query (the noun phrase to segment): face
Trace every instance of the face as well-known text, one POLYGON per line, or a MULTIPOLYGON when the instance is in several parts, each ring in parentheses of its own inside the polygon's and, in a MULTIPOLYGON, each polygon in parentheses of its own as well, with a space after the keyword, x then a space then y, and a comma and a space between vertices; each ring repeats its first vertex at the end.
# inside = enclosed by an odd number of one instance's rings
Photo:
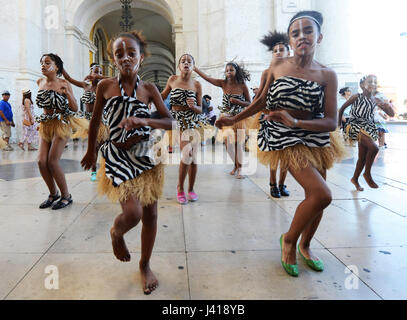
POLYGON ((40 63, 41 63, 41 71, 44 76, 52 75, 57 73, 58 69, 54 61, 48 56, 43 56, 40 63))
POLYGON ((190 55, 186 54, 182 56, 179 63, 179 70, 182 72, 188 73, 192 73, 194 65, 194 61, 192 57, 190 55))
POLYGON ((225 70, 225 74, 227 79, 234 79, 236 76, 236 70, 234 66, 232 65, 227 65, 225 70))
POLYGON ((10 95, 2 95, 2 97, 4 101, 8 101, 10 97, 10 95))
POLYGON ((253 91, 254 94, 257 95, 259 90, 258 88, 254 88, 253 91))
POLYGON ((319 31, 317 25, 314 21, 307 18, 301 18, 303 19, 296 20, 291 26, 289 30, 290 46, 294 51, 296 55, 303 56, 313 54, 315 50, 316 45, 320 43, 322 39, 322 35, 319 31))
POLYGON ((273 48, 272 53, 273 58, 284 58, 288 56, 289 55, 289 51, 285 45, 281 44, 278 44, 273 48))
POLYGON ((119 71, 123 75, 129 75, 137 72, 144 58, 144 55, 140 53, 140 48, 138 43, 136 40, 126 37, 120 37, 114 42, 113 47, 113 52, 114 62, 119 71))
POLYGON ((91 74, 102 75, 103 71, 102 73, 102 68, 99 66, 94 66, 92 69, 91 74))
POLYGON ((376 91, 377 93, 377 77, 373 76, 369 76, 362 85, 362 89, 366 90, 368 92, 374 94, 376 91))
POLYGON ((352 92, 349 88, 346 92, 345 90, 345 99, 349 99, 352 94, 352 92))

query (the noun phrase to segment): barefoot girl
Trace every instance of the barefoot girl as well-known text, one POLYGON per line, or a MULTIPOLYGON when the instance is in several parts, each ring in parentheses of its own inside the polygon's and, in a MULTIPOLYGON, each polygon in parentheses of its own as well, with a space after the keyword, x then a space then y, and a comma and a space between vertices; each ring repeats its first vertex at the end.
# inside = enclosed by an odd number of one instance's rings
POLYGON ((313 11, 303 11, 298 13, 291 19, 288 30, 290 45, 294 52, 294 57, 282 58, 273 60, 268 72, 266 85, 259 98, 244 111, 231 119, 224 117, 217 122, 218 126, 229 125, 257 113, 265 104, 270 112, 262 124, 258 137, 258 158, 261 163, 276 169, 279 162, 282 169, 287 169, 294 178, 305 190, 305 199, 297 208, 289 230, 280 237, 281 255, 282 266, 289 275, 298 277, 298 266, 296 260, 296 244, 301 235, 298 251, 311 269, 322 272, 325 264, 310 251, 310 244, 321 220, 324 210, 331 202, 331 193, 326 182, 326 172, 341 155, 344 150, 338 139, 339 135, 330 135, 330 132, 335 131, 337 122, 337 109, 336 105, 337 79, 335 72, 314 60, 316 45, 322 41, 321 27, 323 20, 321 13, 313 11))
MULTIPOLYGON (((90 67, 90 73, 85 79, 91 78, 92 79, 90 83, 86 81, 78 81, 70 77, 70 76, 64 68, 63 74, 64 78, 72 84, 85 90, 81 98, 81 102, 86 105, 86 110, 84 114, 84 118, 89 122, 91 119, 93 111, 96 98, 96 88, 99 81, 104 78, 106 78, 102 76, 102 69, 97 63, 92 63, 90 67)), ((106 125, 103 122, 99 128, 97 140, 98 145, 96 149, 96 153, 95 162, 92 166, 91 181, 96 181, 96 166, 97 158, 99 147, 108 137, 108 130, 106 125)), ((88 138, 88 129, 84 130, 80 130, 75 133, 71 138, 80 138, 84 139, 88 138)))
POLYGON ((378 152, 378 148, 375 142, 378 138, 378 131, 374 121, 374 111, 377 106, 383 110, 390 117, 394 116, 394 111, 389 103, 379 98, 374 97, 377 87, 377 77, 374 75, 370 75, 361 79, 360 83, 363 93, 354 95, 346 101, 339 111, 339 119, 341 119, 344 112, 348 107, 352 105, 349 121, 345 129, 345 137, 351 142, 358 141, 359 156, 351 182, 359 192, 364 190, 360 185, 358 179, 364 168, 365 170, 363 176, 369 187, 374 188, 380 187, 374 181, 371 175, 371 169, 375 158, 378 152))
POLYGON ((58 77, 62 75, 63 67, 63 62, 60 57, 51 53, 43 55, 40 61, 42 74, 46 77, 38 80, 37 82, 39 89, 36 99, 36 103, 39 108, 43 108, 44 112, 41 116, 37 117, 36 121, 40 123, 39 130, 40 139, 39 156, 38 164, 41 175, 48 187, 50 194, 48 198, 40 206, 41 209, 51 207, 55 210, 63 208, 72 203, 72 197, 69 193, 64 173, 59 163, 62 153, 71 134, 71 129, 80 129, 80 125, 74 116, 78 108, 71 85, 65 80, 58 77), (61 195, 58 194, 57 185, 61 193, 61 195), (53 203, 61 197, 57 203, 53 203))
MULTIPOLYGON (((245 81, 250 81, 250 74, 243 68, 233 61, 226 64, 225 73, 225 79, 215 79, 210 77, 201 71, 195 66, 194 71, 204 79, 215 86, 222 88, 223 92, 223 97, 222 106, 220 109, 221 113, 229 116, 233 116, 239 113, 250 104, 251 100, 248 88, 245 81)), ((247 126, 246 120, 232 125, 233 135, 227 134, 230 128, 225 128, 224 133, 221 131, 219 135, 226 138, 225 146, 234 163, 234 167, 230 174, 233 175, 237 174, 236 178, 241 179, 245 178, 241 174, 241 160, 243 155, 245 134, 238 135, 238 129, 245 130, 247 126), (240 136, 242 141, 238 141, 240 136)))
POLYGON ((102 113, 109 127, 109 139, 100 147, 103 158, 98 173, 98 191, 114 201, 119 201, 123 211, 115 220, 110 232, 112 240, 113 250, 116 258, 124 262, 130 261, 130 254, 125 243, 123 236, 141 221, 143 225, 141 235, 141 257, 139 265, 144 293, 149 295, 158 285, 158 281, 150 268, 149 264, 155 240, 157 228, 157 201, 162 192, 164 180, 164 171, 163 164, 157 164, 153 149, 152 128, 158 128, 167 129, 171 128, 171 115, 165 106, 155 85, 141 81, 137 73, 146 53, 147 44, 143 37, 137 31, 121 34, 116 38, 111 40, 108 50, 109 56, 114 62, 119 71, 118 77, 102 80, 97 86, 95 107, 90 124, 88 147, 87 152, 81 163, 85 169, 90 169, 94 163, 98 128, 101 122, 102 113), (148 104, 152 100, 160 114, 162 119, 151 119, 148 104))
MULTIPOLYGON (((195 182, 198 168, 197 161, 197 149, 201 142, 202 137, 208 138, 204 131, 212 128, 202 113, 202 88, 199 82, 192 79, 192 73, 195 62, 193 57, 189 54, 185 54, 180 57, 178 67, 180 71, 180 75, 174 75, 169 78, 166 86, 162 93, 162 98, 165 100, 170 93, 171 114, 177 123, 177 127, 180 131, 180 139, 181 159, 179 169, 179 176, 177 190, 177 202, 183 205, 188 203, 188 201, 198 201, 198 196, 194 190, 195 182), (189 175, 188 198, 185 194, 184 189, 184 185, 187 174, 189 175)), ((170 135, 172 136, 176 130, 170 135)))

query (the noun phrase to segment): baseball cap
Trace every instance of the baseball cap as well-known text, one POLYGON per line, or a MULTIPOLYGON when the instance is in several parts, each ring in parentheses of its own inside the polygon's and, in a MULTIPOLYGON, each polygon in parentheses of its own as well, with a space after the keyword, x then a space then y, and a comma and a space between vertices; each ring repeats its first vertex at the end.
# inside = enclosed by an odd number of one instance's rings
POLYGON ((2 93, 2 95, 10 95, 9 91, 8 90, 4 90, 2 93))

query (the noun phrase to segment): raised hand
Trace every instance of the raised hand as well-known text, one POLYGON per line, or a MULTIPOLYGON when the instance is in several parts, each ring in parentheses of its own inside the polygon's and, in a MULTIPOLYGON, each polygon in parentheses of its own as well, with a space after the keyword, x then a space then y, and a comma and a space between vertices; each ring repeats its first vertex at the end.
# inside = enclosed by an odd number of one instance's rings
POLYGON ((91 152, 87 151, 87 152, 81 161, 81 166, 86 170, 90 170, 93 165, 96 159, 95 154, 95 152, 91 152))

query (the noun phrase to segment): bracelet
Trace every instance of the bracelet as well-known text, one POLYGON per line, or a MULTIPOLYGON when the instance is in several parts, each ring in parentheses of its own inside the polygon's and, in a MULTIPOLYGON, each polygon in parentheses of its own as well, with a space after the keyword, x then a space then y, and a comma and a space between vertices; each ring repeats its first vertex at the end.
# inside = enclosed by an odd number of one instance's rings
POLYGON ((297 120, 299 119, 294 119, 294 122, 293 127, 296 127, 299 121, 297 120))

